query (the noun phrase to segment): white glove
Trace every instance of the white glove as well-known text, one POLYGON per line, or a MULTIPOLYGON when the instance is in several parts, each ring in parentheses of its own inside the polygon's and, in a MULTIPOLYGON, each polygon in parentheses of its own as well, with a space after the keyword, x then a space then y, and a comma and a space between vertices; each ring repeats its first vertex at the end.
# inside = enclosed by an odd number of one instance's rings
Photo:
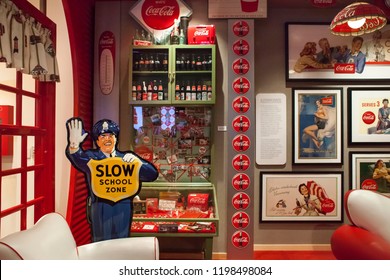
POLYGON ((69 134, 68 139, 69 147, 73 150, 77 150, 82 142, 84 141, 88 134, 86 131, 83 135, 83 124, 81 120, 77 119, 72 119, 68 124, 68 128, 69 134))
POLYGON ((134 161, 136 158, 137 160, 137 156, 135 156, 135 155, 131 153, 128 153, 124 155, 122 159, 123 159, 124 162, 130 163, 134 161))

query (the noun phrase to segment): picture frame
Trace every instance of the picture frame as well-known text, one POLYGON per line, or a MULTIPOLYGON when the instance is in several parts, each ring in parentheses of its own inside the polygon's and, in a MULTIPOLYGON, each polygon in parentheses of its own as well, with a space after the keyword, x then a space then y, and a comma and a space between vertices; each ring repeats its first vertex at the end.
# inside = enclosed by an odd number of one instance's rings
POLYGON ((364 189, 374 191, 385 195, 390 196, 390 152, 350 152, 349 156, 351 169, 350 176, 350 185, 351 189, 364 189), (378 162, 381 161, 385 169, 381 171, 380 169, 376 170, 377 166, 379 168, 381 163, 378 162))
POLYGON ((260 222, 343 222, 343 172, 308 172, 304 173, 294 172, 260 172, 260 222), (309 193, 310 197, 305 200, 304 193, 309 193), (302 184, 306 185, 306 192, 302 184), (301 188, 302 194, 299 191, 301 188))
MULTIPOLYGON (((285 27, 286 56, 285 54, 286 82, 297 81, 323 81, 336 82, 369 81, 382 81, 390 79, 390 24, 386 26, 374 33, 359 35, 363 40, 361 49, 362 54, 354 58, 349 55, 354 37, 346 36, 339 36, 332 34, 329 27, 329 23, 298 23, 286 22, 285 27), (321 39, 326 38, 330 46, 331 58, 320 54, 322 49, 319 45, 321 39), (311 58, 311 46, 310 42, 316 43, 316 55, 311 58), (381 47, 379 51, 374 51, 374 43, 378 41, 381 47), (389 67, 389 71, 383 70, 389 67)), ((322 41, 320 45, 324 45, 322 41)))
POLYGON ((303 88, 301 89, 293 88, 293 116, 292 120, 293 134, 293 164, 342 164, 343 160, 342 151, 343 153, 343 135, 342 131, 343 117, 342 113, 343 103, 343 88, 303 88))
POLYGON ((379 87, 373 88, 365 87, 359 88, 351 87, 347 89, 348 101, 348 108, 349 114, 348 123, 349 139, 348 141, 350 145, 357 144, 388 144, 390 140, 390 120, 387 118, 382 121, 380 121, 382 115, 390 113, 390 108, 387 109, 384 103, 385 99, 390 100, 390 87, 379 87))

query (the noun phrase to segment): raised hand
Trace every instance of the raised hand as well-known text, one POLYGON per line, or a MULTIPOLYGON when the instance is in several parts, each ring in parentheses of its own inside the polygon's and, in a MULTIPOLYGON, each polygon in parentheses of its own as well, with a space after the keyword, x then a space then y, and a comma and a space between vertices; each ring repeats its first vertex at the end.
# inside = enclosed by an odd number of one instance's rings
POLYGON ((70 149, 77 150, 82 142, 84 141, 88 134, 89 133, 84 132, 83 134, 83 124, 81 120, 77 118, 72 118, 67 122, 68 134, 68 142, 70 149))

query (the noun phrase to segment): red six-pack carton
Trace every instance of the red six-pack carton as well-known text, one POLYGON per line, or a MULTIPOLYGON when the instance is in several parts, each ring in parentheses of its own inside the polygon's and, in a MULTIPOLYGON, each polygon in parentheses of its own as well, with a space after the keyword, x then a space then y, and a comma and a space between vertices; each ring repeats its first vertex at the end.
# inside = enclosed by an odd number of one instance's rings
POLYGON ((187 32, 188 40, 187 42, 189 45, 194 44, 215 44, 215 26, 213 25, 198 25, 194 26, 189 26, 187 32))
POLYGON ((206 211, 208 210, 208 206, 209 194, 203 193, 189 193, 187 199, 187 209, 190 210, 195 210, 206 211))

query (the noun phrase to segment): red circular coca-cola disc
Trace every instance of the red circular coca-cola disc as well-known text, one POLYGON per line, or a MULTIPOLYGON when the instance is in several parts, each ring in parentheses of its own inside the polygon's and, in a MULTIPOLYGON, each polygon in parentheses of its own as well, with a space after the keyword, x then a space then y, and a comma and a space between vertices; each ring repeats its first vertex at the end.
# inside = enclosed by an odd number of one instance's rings
POLYGON ((144 21, 149 27, 158 30, 162 30, 166 29, 170 27, 174 24, 174 20, 179 18, 180 12, 180 8, 178 2, 175 0, 166 0, 162 1, 154 0, 145 0, 142 6, 141 10, 141 14, 144 21))

